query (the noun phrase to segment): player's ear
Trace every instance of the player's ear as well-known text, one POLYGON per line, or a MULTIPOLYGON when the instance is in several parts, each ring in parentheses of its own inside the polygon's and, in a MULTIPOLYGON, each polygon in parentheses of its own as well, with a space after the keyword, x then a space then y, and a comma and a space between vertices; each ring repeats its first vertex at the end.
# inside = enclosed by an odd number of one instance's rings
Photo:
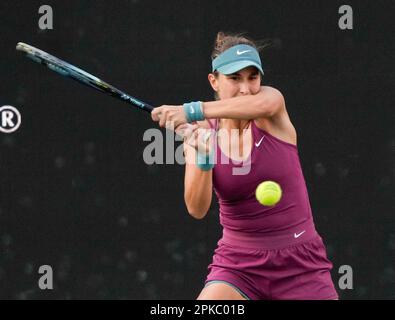
POLYGON ((208 80, 210 84, 213 89, 213 90, 217 92, 218 90, 218 79, 213 73, 209 73, 208 76, 208 80))

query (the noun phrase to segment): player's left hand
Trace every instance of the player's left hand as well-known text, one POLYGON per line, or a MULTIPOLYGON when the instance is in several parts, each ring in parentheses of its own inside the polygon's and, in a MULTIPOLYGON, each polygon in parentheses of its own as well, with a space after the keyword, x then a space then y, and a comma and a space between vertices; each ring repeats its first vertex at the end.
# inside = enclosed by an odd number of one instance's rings
POLYGON ((182 105, 177 106, 171 105, 164 105, 155 108, 151 113, 152 120, 158 122, 160 127, 164 127, 168 129, 172 129, 173 130, 182 124, 187 123, 187 120, 185 114, 184 109, 182 105))

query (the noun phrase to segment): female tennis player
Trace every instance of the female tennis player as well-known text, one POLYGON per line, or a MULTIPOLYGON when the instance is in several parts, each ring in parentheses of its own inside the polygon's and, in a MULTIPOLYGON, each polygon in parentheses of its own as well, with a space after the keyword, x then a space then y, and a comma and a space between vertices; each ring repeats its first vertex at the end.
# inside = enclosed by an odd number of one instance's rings
POLYGON ((288 115, 283 95, 276 88, 260 85, 264 73, 256 43, 244 36, 227 34, 219 32, 212 55, 212 72, 207 76, 217 100, 208 102, 192 102, 179 106, 165 105, 154 109, 151 118, 163 127, 176 128, 176 132, 185 133, 184 146, 186 161, 184 197, 188 211, 194 218, 201 219, 206 215, 211 204, 213 189, 219 201, 220 211, 220 222, 223 228, 223 235, 219 241, 210 265, 204 288, 198 296, 199 300, 276 299, 338 299, 331 276, 332 263, 328 260, 325 246, 315 227, 307 190, 298 155, 296 131, 288 115), (256 200, 255 191, 260 182, 270 180, 279 183, 283 191, 282 199, 274 206, 263 206, 256 200), (242 174, 235 174, 235 170, 247 164, 251 167, 242 174), (227 139, 218 132, 236 132, 227 139), (216 133, 210 136, 200 134, 201 129, 216 133))

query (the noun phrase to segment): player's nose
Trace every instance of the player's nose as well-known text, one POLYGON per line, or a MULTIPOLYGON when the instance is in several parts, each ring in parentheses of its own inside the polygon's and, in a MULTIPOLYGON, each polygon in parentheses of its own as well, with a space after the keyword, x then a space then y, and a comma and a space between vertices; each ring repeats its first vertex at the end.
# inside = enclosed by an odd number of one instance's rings
POLYGON ((239 91, 240 95, 247 95, 251 93, 250 88, 248 82, 244 81, 240 83, 239 91))

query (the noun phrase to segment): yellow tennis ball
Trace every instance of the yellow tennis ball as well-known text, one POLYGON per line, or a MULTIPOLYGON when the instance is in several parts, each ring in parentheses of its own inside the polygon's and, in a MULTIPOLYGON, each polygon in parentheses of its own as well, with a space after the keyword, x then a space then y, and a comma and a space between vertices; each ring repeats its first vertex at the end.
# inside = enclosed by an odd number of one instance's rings
POLYGON ((260 183, 256 189, 256 197, 259 202, 263 205, 268 206, 273 206, 279 202, 282 196, 282 190, 279 184, 273 181, 265 181, 261 183, 260 183))

